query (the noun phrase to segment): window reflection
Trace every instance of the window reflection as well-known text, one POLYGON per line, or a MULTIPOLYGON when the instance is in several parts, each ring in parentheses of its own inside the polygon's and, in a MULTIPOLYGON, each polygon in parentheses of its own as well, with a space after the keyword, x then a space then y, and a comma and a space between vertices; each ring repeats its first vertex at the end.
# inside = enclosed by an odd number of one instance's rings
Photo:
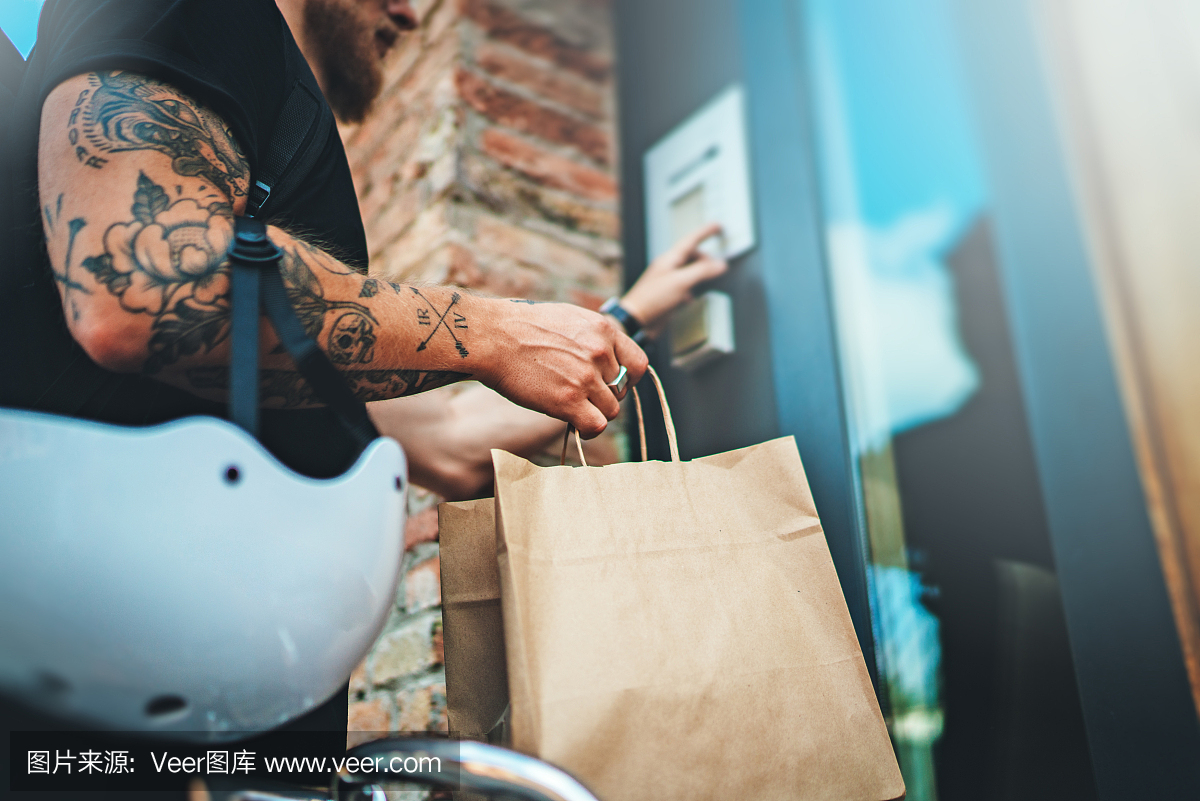
POLYGON ((988 196, 948 3, 938 0, 805 0, 804 6, 826 244, 841 367, 870 555, 867 568, 883 704, 911 799, 1083 799, 1095 796, 1041 499, 1005 317, 988 217, 988 196))

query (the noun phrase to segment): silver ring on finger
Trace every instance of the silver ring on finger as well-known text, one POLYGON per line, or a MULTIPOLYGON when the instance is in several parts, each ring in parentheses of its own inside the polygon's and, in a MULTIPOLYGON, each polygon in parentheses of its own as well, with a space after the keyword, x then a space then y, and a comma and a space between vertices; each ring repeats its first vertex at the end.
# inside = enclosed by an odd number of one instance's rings
POLYGON ((628 381, 628 374, 626 366, 620 365, 618 374, 612 381, 607 383, 607 385, 619 399, 624 395, 628 381))

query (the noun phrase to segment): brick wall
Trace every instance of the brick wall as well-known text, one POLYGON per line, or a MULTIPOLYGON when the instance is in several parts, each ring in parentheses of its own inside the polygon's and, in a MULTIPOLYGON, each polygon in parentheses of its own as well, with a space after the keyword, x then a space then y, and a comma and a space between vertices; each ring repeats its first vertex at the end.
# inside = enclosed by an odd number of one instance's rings
POLYGON ((384 92, 368 120, 344 134, 365 220, 373 270, 392 280, 452 283, 493 294, 563 300, 594 306, 618 287, 620 254, 614 173, 609 9, 599 0, 426 0, 422 5, 423 25, 390 56, 384 92))
MULTIPOLYGON (((610 9, 607 0, 416 0, 422 23, 388 58, 384 92, 363 124, 342 129, 365 221, 373 273, 397 281, 455 284, 488 294, 573 302, 593 309, 619 288, 621 259, 614 143, 610 9)), ((418 491, 411 497, 403 577, 393 612, 375 648, 351 678, 350 729, 357 732, 445 730, 445 688, 441 654, 436 496, 418 491)))

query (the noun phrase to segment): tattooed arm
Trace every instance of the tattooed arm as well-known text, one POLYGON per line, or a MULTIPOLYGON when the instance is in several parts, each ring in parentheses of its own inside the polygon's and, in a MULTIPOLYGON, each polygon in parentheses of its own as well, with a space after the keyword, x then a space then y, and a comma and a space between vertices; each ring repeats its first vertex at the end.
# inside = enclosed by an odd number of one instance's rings
MULTIPOLYGON (((39 151, 39 182, 48 249, 71 333, 97 363, 116 371, 141 371, 205 397, 223 398, 228 374, 230 285, 226 251, 232 238, 233 216, 244 212, 250 177, 247 162, 228 127, 213 113, 170 86, 130 73, 92 73, 67 80, 53 91, 43 106, 39 151)), ((280 265, 290 297, 306 329, 360 396, 368 401, 400 396, 472 376, 518 403, 574 423, 586 436, 600 432, 619 410, 606 384, 624 363, 635 380, 645 371, 646 355, 605 318, 567 304, 530 305, 475 297, 448 288, 404 286, 364 277, 311 244, 272 226, 268 235, 285 254, 280 265)), ((267 324, 261 336, 264 405, 291 407, 313 404, 314 398, 267 324)))

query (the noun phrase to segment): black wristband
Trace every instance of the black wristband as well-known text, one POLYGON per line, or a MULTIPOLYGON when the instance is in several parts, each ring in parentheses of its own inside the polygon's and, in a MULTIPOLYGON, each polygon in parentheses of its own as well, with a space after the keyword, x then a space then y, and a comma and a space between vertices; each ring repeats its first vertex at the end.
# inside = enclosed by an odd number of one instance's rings
POLYGON ((627 335, 633 339, 642 330, 642 323, 627 310, 621 306, 617 297, 612 297, 599 308, 600 313, 610 315, 621 323, 627 335))

